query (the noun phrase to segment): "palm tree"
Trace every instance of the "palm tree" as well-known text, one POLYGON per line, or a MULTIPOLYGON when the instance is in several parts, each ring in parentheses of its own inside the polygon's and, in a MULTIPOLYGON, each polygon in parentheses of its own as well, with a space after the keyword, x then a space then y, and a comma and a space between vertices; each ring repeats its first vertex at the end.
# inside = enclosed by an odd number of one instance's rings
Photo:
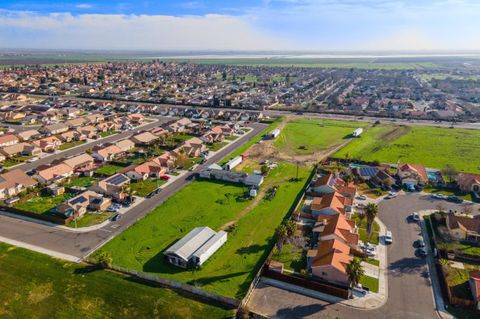
POLYGON ((367 220, 367 235, 368 237, 371 235, 372 231, 372 227, 374 220, 378 213, 378 207, 377 205, 373 203, 368 203, 365 209, 365 216, 367 220))
POLYGON ((354 257, 351 262, 347 265, 346 269, 346 273, 348 278, 350 290, 350 294, 353 288, 359 283, 362 276, 364 275, 364 271, 363 267, 359 258, 354 257))
POLYGON ((293 236, 297 228, 296 222, 295 221, 290 219, 283 224, 286 226, 287 232, 287 236, 289 237, 293 236))
POLYGON ((281 252, 284 242, 288 236, 288 230, 287 228, 283 223, 276 228, 275 233, 276 243, 278 251, 281 252))

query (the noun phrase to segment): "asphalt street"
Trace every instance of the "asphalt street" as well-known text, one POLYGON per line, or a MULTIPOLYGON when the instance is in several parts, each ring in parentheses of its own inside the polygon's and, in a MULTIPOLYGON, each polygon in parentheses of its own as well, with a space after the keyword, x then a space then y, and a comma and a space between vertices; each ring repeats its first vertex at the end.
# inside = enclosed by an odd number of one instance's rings
POLYGON ((461 205, 439 200, 433 200, 429 196, 418 193, 407 193, 394 199, 382 201, 379 205, 379 217, 392 233, 394 238, 393 243, 387 248, 388 270, 388 301, 381 307, 374 310, 361 310, 344 306, 340 304, 333 304, 302 295, 266 285, 260 285, 250 304, 251 308, 263 314, 278 318, 348 318, 377 319, 381 318, 400 319, 430 319, 438 318, 432 292, 428 269, 425 259, 415 256, 415 249, 412 243, 421 236, 420 226, 416 223, 411 222, 408 217, 414 211, 433 209, 441 202, 449 209, 460 211, 461 205))
POLYGON ((23 220, 19 218, 11 217, 0 214, 0 236, 28 244, 38 246, 56 252, 80 258, 83 258, 134 223, 134 222, 148 214, 151 210, 159 205, 186 185, 191 182, 196 172, 222 159, 242 145, 246 143, 262 132, 266 125, 258 123, 253 123, 249 126, 254 129, 248 133, 242 138, 235 141, 208 159, 206 163, 198 166, 190 173, 177 179, 167 186, 158 194, 150 199, 146 199, 139 204, 135 206, 119 219, 115 222, 110 223, 102 228, 88 232, 79 233, 55 227, 23 220))

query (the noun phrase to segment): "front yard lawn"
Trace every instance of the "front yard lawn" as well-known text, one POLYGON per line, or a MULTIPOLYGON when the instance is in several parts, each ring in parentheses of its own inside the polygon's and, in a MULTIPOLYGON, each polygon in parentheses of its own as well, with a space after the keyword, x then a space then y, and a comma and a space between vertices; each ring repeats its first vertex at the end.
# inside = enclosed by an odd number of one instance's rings
POLYGON ((119 133, 116 131, 108 131, 106 132, 101 132, 100 131, 99 136, 103 138, 119 133))
POLYGON ((64 150, 72 148, 86 143, 86 141, 73 141, 71 142, 65 143, 60 145, 59 148, 59 150, 64 150))
POLYGON ((165 183, 166 181, 159 179, 149 179, 145 180, 137 181, 132 181, 130 185, 130 187, 133 193, 134 194, 141 197, 144 197, 165 183))
POLYGON ((49 213, 51 209, 55 208, 69 198, 73 197, 73 194, 67 192, 59 196, 43 195, 37 196, 36 193, 31 193, 26 195, 13 205, 13 207, 19 209, 31 212, 37 214, 44 214, 49 213))
MULTIPOLYGON (((229 136, 225 136, 225 139, 231 141, 233 141, 237 139, 238 138, 240 137, 235 135, 231 135, 229 136)), ((248 132, 247 130, 246 132, 248 132)))
POLYGON ((6 167, 10 167, 21 164, 27 161, 33 157, 31 156, 18 156, 8 159, 6 159, 3 163, 2 161, 2 165, 6 167))
POLYGON ((376 278, 363 275, 360 280, 360 284, 364 287, 368 288, 371 292, 377 293, 379 289, 379 280, 376 278))
POLYGON ((474 202, 478 201, 473 195, 472 193, 468 193, 462 192, 459 190, 452 190, 441 188, 430 187, 426 187, 422 189, 424 190, 422 191, 429 193, 436 193, 445 195, 449 196, 453 196, 453 195, 461 198, 465 200, 474 202))
POLYGON ((72 177, 70 181, 63 186, 67 187, 71 187, 76 186, 81 187, 85 187, 87 188, 93 185, 95 180, 93 177, 83 176, 79 177, 72 177))
POLYGON ((123 166, 112 164, 107 164, 95 170, 95 173, 102 175, 109 176, 113 175, 125 168, 127 166, 123 166))
POLYGON ((296 167, 288 163, 281 163, 277 168, 271 171, 265 182, 267 184, 280 185, 275 196, 271 200, 261 199, 255 207, 249 207, 253 201, 244 199, 247 187, 212 181, 195 181, 185 187, 155 209, 149 214, 101 248, 93 257, 104 251, 111 254, 114 264, 124 267, 154 274, 161 277, 195 285, 202 288, 225 296, 243 298, 253 278, 274 244, 273 232, 284 218, 304 185, 309 172, 306 168, 300 166, 298 181, 292 179, 296 173, 296 167), (194 271, 181 269, 166 262, 162 252, 194 228, 200 226, 207 226, 217 231, 230 222, 228 241, 198 270, 194 271))
POLYGON ((191 299, 172 290, 138 283, 130 278, 111 272, 93 268, 85 264, 72 263, 55 259, 45 255, 0 243, 0 276, 1 280, 0 299, 2 303, 0 309, 2 318, 229 318, 233 315, 231 310, 225 310, 216 306, 191 299))
POLYGON ((76 223, 73 220, 67 224, 66 225, 67 227, 76 228, 86 227, 95 225, 99 224, 103 222, 115 214, 116 213, 110 212, 101 212, 103 213, 87 212, 82 218, 77 220, 76 223))
POLYGON ((218 142, 216 143, 215 143, 208 145, 208 149, 213 152, 215 152, 219 150, 223 147, 227 145, 229 143, 225 142, 218 142))
POLYGON ((373 225, 373 229, 372 233, 370 237, 367 237, 366 226, 367 222, 365 217, 361 222, 360 220, 357 215, 357 214, 352 215, 352 219, 356 224, 358 228, 359 239, 364 242, 368 242, 377 245, 379 244, 379 234, 380 228, 377 222, 374 221, 373 225))
POLYGON ((365 261, 367 263, 374 265, 378 267, 380 263, 379 260, 373 258, 367 257, 368 258, 364 258, 363 261, 365 261))

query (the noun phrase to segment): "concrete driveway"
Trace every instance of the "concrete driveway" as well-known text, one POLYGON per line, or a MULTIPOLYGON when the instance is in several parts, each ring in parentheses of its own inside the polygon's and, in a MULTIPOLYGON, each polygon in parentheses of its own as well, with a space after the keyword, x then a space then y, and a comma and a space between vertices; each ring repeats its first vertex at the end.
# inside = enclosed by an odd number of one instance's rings
POLYGON ((384 200, 379 203, 379 217, 393 234, 394 242, 387 248, 388 268, 388 301, 381 307, 374 310, 364 310, 347 307, 340 304, 333 304, 263 284, 259 285, 255 290, 249 303, 251 309, 265 315, 278 318, 376 318, 421 319, 438 318, 432 291, 426 260, 415 256, 414 241, 420 237, 421 231, 419 225, 408 221, 408 216, 415 211, 434 209, 441 201, 447 209, 460 210, 461 205, 438 200, 431 199, 430 196, 418 193, 400 194, 396 199, 384 200))

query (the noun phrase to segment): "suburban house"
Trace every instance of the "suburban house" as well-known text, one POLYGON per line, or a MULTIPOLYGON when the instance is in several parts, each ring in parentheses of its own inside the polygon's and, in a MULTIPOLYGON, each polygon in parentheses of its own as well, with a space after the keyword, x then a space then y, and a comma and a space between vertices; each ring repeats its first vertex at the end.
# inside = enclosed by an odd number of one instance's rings
POLYGON ((88 125, 86 126, 85 126, 77 128, 77 131, 85 136, 90 139, 93 139, 97 137, 97 129, 94 127, 96 126, 88 125))
POLYGON ((45 166, 47 167, 41 167, 37 168, 36 172, 36 176, 37 180, 41 183, 51 183, 64 180, 64 179, 69 177, 73 175, 74 171, 73 171, 72 167, 64 163, 58 163, 60 164, 45 166))
POLYGON ((92 155, 96 160, 103 161, 111 161, 119 157, 121 157, 123 153, 125 152, 116 145, 113 144, 105 146, 94 147, 92 155))
POLYGON ((54 152, 62 143, 60 139, 55 136, 49 136, 38 140, 33 141, 33 144, 39 148, 44 152, 54 152))
POLYGON ((389 189, 393 186, 396 182, 395 178, 390 175, 386 170, 378 170, 376 173, 370 180, 373 185, 384 188, 389 189))
POLYGON ((411 186, 415 186, 419 184, 424 184, 428 183, 428 177, 427 172, 424 166, 419 164, 403 164, 398 166, 397 174, 401 180, 403 186, 404 185, 411 186))
POLYGON ((175 167, 175 162, 176 158, 174 154, 170 152, 167 152, 153 159, 152 160, 168 170, 174 169, 175 167))
POLYGON ((359 237, 357 227, 354 221, 348 219, 342 214, 335 214, 333 215, 319 215, 315 224, 313 231, 315 237, 317 238, 313 238, 321 241, 333 239, 339 240, 344 243, 354 248, 358 245, 359 237))
POLYGON ((93 168, 94 160, 94 158, 88 154, 84 153, 84 154, 79 155, 65 160, 62 162, 69 166, 75 171, 84 171, 89 170, 93 168))
POLYGON ((473 270, 469 272, 469 284, 473 299, 475 302, 475 308, 480 311, 480 270, 473 270))
POLYGON ((65 132, 69 130, 69 128, 66 124, 62 123, 55 123, 57 124, 52 124, 41 127, 39 130, 42 133, 51 135, 60 134, 65 132))
POLYGON ((33 156, 41 154, 41 149, 31 144, 23 142, 20 143, 4 147, 0 149, 0 153, 9 158, 15 157, 16 156, 20 154, 23 155, 29 156, 33 156))
POLYGON ((37 130, 31 129, 33 130, 28 130, 20 132, 16 135, 20 138, 21 141, 28 141, 34 139, 35 139, 41 136, 41 133, 37 130))
POLYGON ((457 184, 461 191, 466 192, 472 192, 478 196, 476 197, 480 197, 480 175, 475 174, 463 173, 459 173, 456 179, 457 184))
POLYGON ((184 237, 168 248, 164 253, 165 257, 172 264, 184 268, 200 266, 222 246, 227 240, 227 233, 223 231, 216 232, 208 227, 197 227, 192 230, 184 237))
POLYGON ((80 218, 84 216, 88 209, 95 211, 103 211, 107 209, 111 204, 111 200, 93 191, 88 190, 72 198, 57 206, 56 211, 66 217, 75 216, 76 218, 80 218))
POLYGON ((154 161, 149 161, 144 163, 133 168, 125 173, 130 179, 137 180, 145 180, 150 177, 154 177, 158 178, 161 176, 166 174, 167 169, 163 167, 158 163, 154 161))
POLYGON ((20 169, 13 169, 5 173, 0 174, 0 199, 3 199, 18 195, 21 192, 29 188, 36 186, 39 183, 27 175, 20 169))
POLYGON ((73 131, 68 131, 58 135, 58 138, 64 143, 68 143, 74 140, 76 140, 76 137, 79 135, 74 134, 77 132, 73 131))
POLYGON ((116 174, 112 176, 98 182, 98 184, 91 187, 91 189, 105 195, 110 196, 117 200, 121 201, 126 198, 127 194, 127 190, 130 183, 130 179, 126 175, 122 174, 116 174))
POLYGON ((446 223, 449 234, 454 238, 458 240, 466 240, 480 242, 480 215, 468 216, 458 215, 452 212, 447 215, 446 223))
POLYGON ((143 123, 145 119, 143 115, 138 113, 134 113, 136 114, 130 114, 126 117, 128 118, 130 122, 135 123, 139 123, 137 124, 143 123))
POLYGON ((192 122, 190 119, 186 118, 182 118, 180 119, 169 125, 168 124, 168 129, 173 132, 178 133, 180 133, 185 132, 188 125, 192 124, 192 122))
POLYGON ((206 151, 206 146, 204 145, 202 140, 196 137, 194 137, 190 139, 185 141, 185 142, 181 147, 189 157, 196 157, 200 156, 202 152, 206 151))
POLYGON ((318 249, 309 251, 307 255, 307 267, 313 276, 336 284, 347 286, 348 284, 348 277, 346 271, 346 266, 354 259, 350 252, 351 248, 348 244, 344 243, 341 240, 333 239, 328 240, 320 241, 318 249))
POLYGON ((353 199, 356 194, 356 189, 353 185, 353 183, 348 183, 343 180, 334 174, 326 174, 316 179, 311 186, 310 192, 316 195, 322 195, 329 194, 337 192, 346 197, 353 199))
POLYGON ((115 143, 115 145, 119 148, 124 152, 126 152, 133 149, 135 147, 135 143, 129 139, 124 139, 126 140, 122 140, 115 143))
POLYGON ((350 214, 353 210, 353 199, 349 197, 346 197, 341 194, 337 192, 333 192, 324 195, 320 197, 316 196, 312 199, 310 206, 311 214, 316 217, 320 215, 350 214))
POLYGON ((74 129, 79 127, 85 124, 88 121, 84 118, 80 117, 72 119, 71 119, 65 122, 65 123, 69 128, 74 129))
POLYGON ((135 135, 131 137, 131 140, 137 145, 152 145, 159 137, 147 131, 148 132, 143 132, 135 135))
POLYGON ((199 176, 203 178, 215 180, 219 180, 234 183, 238 183, 243 184, 247 186, 253 186, 258 188, 263 182, 264 180, 263 176, 259 174, 250 174, 239 172, 235 172, 227 170, 223 170, 221 167, 216 164, 212 164, 207 168, 203 169, 199 172, 199 176))
POLYGON ((5 135, 0 135, 0 147, 4 147, 13 145, 18 143, 19 142, 18 137, 12 134, 3 134, 5 135))

